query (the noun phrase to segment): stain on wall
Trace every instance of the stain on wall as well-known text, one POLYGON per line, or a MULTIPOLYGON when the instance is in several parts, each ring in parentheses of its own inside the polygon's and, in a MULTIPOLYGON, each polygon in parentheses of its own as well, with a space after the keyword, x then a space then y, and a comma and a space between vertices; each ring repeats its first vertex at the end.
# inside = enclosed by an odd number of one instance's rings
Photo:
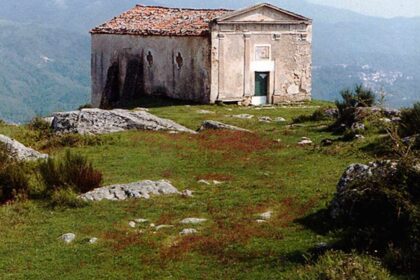
POLYGON ((180 37, 158 36, 145 37, 139 36, 103 34, 94 34, 92 38, 92 105, 96 107, 117 107, 125 104, 144 95, 163 95, 168 97, 206 103, 210 103, 210 77, 210 40, 206 37, 180 37))

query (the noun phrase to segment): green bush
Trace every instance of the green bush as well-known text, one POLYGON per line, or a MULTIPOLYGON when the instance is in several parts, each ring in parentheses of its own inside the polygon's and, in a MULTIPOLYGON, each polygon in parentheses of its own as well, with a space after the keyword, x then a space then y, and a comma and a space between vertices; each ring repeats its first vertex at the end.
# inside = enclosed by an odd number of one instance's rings
POLYGON ((10 153, 5 145, 0 145, 0 204, 23 196, 24 197, 28 196, 29 190, 29 182, 28 171, 24 163, 15 160, 9 156, 10 153))
POLYGON ((399 132, 400 136, 404 137, 416 135, 420 134, 420 102, 418 102, 414 104, 412 108, 402 110, 401 115, 401 120, 399 126, 399 132))
POLYGON ((370 89, 366 89, 363 85, 356 85, 354 90, 347 89, 340 92, 342 100, 340 101, 337 100, 335 103, 338 110, 338 119, 331 127, 333 130, 338 131, 340 130, 343 131, 347 128, 350 128, 356 121, 356 115, 358 111, 358 108, 371 107, 375 105, 376 99, 376 95, 370 89))
POLYGON ((381 266, 381 263, 377 260, 368 256, 362 255, 358 255, 354 253, 348 254, 337 251, 328 251, 327 253, 320 257, 316 264, 308 266, 298 271, 298 279, 305 280, 370 280, 368 279, 383 280, 392 279, 388 271, 381 266))
POLYGON ((56 159, 50 158, 41 163, 39 167, 41 177, 46 187, 46 192, 51 193, 62 188, 72 188, 77 193, 84 193, 96 188, 100 187, 102 180, 102 173, 94 169, 91 163, 84 157, 80 155, 73 154, 69 150, 62 158, 56 159))
POLYGON ((63 207, 76 208, 83 207, 87 205, 87 203, 78 197, 78 196, 74 191, 73 189, 69 188, 62 188, 56 190, 52 192, 50 199, 50 202, 53 207, 63 207))

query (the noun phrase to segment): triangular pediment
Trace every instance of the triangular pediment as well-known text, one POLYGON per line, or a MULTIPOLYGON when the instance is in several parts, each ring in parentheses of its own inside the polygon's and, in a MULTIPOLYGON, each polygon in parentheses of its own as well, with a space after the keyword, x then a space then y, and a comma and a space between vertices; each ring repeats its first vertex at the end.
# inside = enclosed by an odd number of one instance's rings
POLYGON ((294 21, 311 21, 310 19, 305 17, 269 4, 263 3, 265 4, 260 4, 244 9, 233 12, 216 19, 216 21, 220 23, 225 22, 271 22, 294 21))

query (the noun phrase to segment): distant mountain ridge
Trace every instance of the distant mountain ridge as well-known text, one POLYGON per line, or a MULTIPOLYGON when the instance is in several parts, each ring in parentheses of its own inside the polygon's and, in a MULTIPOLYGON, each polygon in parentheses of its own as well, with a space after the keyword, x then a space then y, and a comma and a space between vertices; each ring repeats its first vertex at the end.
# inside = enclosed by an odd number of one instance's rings
MULTIPOLYGON (((170 1, 166 0, 143 1, 123 0, 97 0, 93 1, 81 0, 3 0, 0 18, 0 44, 0 118, 16 121, 25 121, 37 114, 47 114, 53 111, 71 109, 89 101, 90 93, 90 38, 88 32, 91 28, 131 8, 136 4, 172 6, 183 7, 231 8, 235 9, 251 5, 255 2, 246 0, 224 1, 217 0, 204 2, 189 0, 170 1)), ((270 2, 283 8, 291 10, 314 19, 313 64, 313 97, 332 100, 337 98, 340 89, 362 82, 378 90, 383 90, 388 93, 387 99, 392 106, 407 106, 420 98, 420 52, 418 48, 420 44, 420 17, 387 19, 365 16, 350 11, 317 5, 301 1, 276 0, 270 2)))

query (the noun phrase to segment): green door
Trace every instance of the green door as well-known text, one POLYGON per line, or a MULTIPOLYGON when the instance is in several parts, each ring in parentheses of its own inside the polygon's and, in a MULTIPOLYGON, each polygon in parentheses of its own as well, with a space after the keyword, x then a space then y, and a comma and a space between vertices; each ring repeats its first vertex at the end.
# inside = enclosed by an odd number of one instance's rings
POLYGON ((269 72, 255 72, 255 96, 264 96, 266 97, 268 93, 268 92, 269 72))

